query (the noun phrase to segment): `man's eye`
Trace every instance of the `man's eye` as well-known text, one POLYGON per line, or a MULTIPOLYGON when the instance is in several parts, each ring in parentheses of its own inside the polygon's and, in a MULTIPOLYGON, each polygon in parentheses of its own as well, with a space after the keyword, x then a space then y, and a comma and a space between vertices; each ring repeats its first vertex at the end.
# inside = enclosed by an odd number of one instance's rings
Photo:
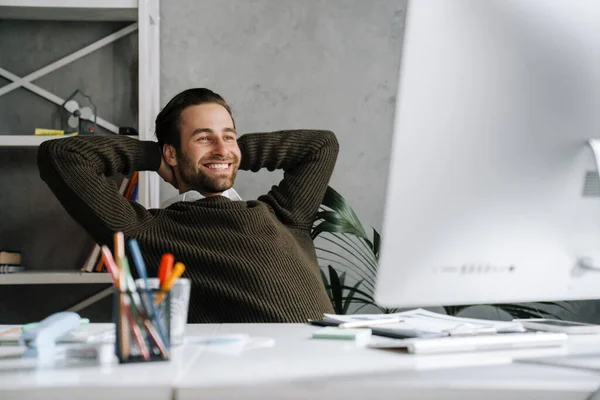
POLYGON ((206 137, 200 137, 196 140, 201 141, 205 142, 208 141, 209 138, 205 136, 206 137))
POLYGON ((234 141, 236 140, 235 136, 226 136, 225 139, 229 141, 234 141))

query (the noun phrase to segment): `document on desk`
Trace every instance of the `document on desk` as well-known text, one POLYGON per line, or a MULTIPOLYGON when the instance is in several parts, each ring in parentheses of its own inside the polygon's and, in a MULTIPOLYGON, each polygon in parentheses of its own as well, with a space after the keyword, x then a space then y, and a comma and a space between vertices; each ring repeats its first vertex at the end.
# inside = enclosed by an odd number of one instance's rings
POLYGON ((456 336, 501 333, 510 333, 525 332, 526 330, 520 322, 508 321, 498 321, 456 317, 432 312, 422 309, 417 309, 393 314, 362 314, 348 315, 324 314, 323 322, 340 323, 364 321, 377 320, 376 329, 373 329, 373 334, 383 334, 388 333, 393 336, 394 331, 415 332, 414 337, 423 337, 419 333, 437 334, 438 337, 445 336, 456 336), (380 321, 386 318, 397 319, 401 321, 388 324, 381 324, 380 321))

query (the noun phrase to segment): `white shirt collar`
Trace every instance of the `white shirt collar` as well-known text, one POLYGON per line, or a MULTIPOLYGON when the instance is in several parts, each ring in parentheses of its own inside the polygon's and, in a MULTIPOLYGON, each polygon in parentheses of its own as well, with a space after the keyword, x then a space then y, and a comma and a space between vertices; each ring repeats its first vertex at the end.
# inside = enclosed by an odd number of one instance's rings
MULTIPOLYGON (((205 198, 202 194, 195 190, 191 190, 184 193, 178 195, 167 200, 161 204, 161 208, 166 208, 173 204, 177 202, 184 201, 193 202, 205 198)), ((221 195, 230 199, 233 201, 241 201, 242 199, 236 191, 232 188, 223 192, 221 195)))

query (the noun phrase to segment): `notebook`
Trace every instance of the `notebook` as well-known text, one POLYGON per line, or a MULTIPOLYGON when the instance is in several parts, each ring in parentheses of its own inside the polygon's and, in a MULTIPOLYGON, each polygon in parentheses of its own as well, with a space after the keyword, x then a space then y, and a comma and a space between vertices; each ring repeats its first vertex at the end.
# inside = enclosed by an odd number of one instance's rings
POLYGON ((566 348, 568 336, 563 333, 537 332, 526 332, 524 333, 514 333, 466 336, 449 336, 438 338, 422 339, 424 338, 398 339, 393 340, 384 338, 373 339, 368 347, 375 348, 393 350, 400 350, 412 354, 426 354, 457 353, 487 351, 528 349, 537 348, 566 348))

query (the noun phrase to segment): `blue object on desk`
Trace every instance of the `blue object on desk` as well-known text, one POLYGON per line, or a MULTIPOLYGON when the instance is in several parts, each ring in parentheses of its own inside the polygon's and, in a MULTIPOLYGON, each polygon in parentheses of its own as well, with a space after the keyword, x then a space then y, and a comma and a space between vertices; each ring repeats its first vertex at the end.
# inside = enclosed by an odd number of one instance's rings
POLYGON ((22 357, 36 357, 43 362, 51 361, 55 358, 56 341, 62 336, 79 327, 81 318, 77 313, 71 312, 60 312, 51 315, 43 320, 36 326, 23 332, 19 340, 21 345, 27 347, 22 357))
POLYGON ((156 323, 161 337, 164 343, 169 344, 170 340, 161 318, 159 318, 159 313, 149 289, 147 271, 139 246, 136 240, 132 238, 128 242, 131 253, 133 257, 135 267, 136 267, 139 277, 143 280, 144 284, 145 303, 148 310, 150 320, 156 323))

